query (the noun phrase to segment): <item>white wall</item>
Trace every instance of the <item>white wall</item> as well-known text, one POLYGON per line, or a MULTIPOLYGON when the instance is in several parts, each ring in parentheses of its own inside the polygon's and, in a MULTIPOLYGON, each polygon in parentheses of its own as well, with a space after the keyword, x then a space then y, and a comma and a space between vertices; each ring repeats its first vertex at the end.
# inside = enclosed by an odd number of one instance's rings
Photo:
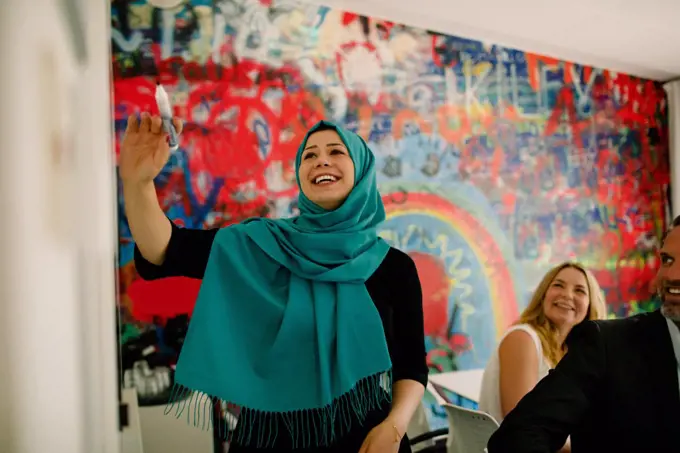
POLYGON ((0 5, 0 59, 2 66, 0 93, 0 319, 0 451, 16 453, 60 452, 79 453, 118 453, 115 351, 115 235, 109 89, 109 1, 83 1, 82 12, 87 34, 86 44, 90 59, 78 65, 60 6, 68 2, 56 0, 1 0, 0 5))
POLYGON ((680 80, 675 80, 664 85, 667 95, 668 104, 669 142, 669 151, 671 178, 670 194, 672 209, 671 215, 674 217, 680 215, 680 184, 677 183, 680 176, 680 138, 680 80))

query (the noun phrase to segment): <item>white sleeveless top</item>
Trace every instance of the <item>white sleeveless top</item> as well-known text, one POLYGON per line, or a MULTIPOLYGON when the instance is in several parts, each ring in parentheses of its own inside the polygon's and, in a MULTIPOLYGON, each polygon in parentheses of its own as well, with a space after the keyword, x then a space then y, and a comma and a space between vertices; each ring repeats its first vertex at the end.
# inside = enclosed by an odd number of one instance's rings
MULTIPOLYGON (((500 396, 500 361, 497 347, 495 352, 490 359, 483 374, 479 404, 479 410, 489 414, 499 423, 503 420, 500 396)), ((538 334, 529 324, 521 324, 512 327, 505 333, 499 342, 499 345, 509 333, 518 330, 522 330, 528 333, 534 341, 539 358, 538 369, 538 379, 540 380, 547 375, 551 367, 549 365, 543 354, 542 347, 538 334)))

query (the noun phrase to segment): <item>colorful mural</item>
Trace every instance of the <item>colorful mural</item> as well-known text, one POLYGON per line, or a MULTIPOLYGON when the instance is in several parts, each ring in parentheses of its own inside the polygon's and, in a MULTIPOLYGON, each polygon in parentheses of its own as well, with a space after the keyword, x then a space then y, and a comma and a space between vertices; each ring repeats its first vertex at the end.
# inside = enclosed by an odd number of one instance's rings
MULTIPOLYGON (((389 214, 381 233, 390 243, 411 254, 419 269, 423 286, 429 362, 432 372, 483 367, 501 333, 525 305, 536 283, 551 264, 574 258, 591 267, 605 290, 612 317, 654 308, 650 290, 656 265, 655 250, 666 215, 669 177, 665 96, 659 84, 620 74, 290 0, 112 0, 112 33, 116 134, 122 134, 126 117, 135 111, 156 111, 152 90, 158 77, 169 92, 177 115, 187 120, 180 146, 156 181, 159 198, 168 215, 179 224, 199 228, 221 227, 251 216, 290 216, 296 213, 296 191, 292 160, 300 139, 308 127, 323 117, 341 123, 365 137, 378 157, 380 187, 389 214)), ((178 320, 190 312, 198 283, 185 279, 148 283, 137 280, 132 261, 132 242, 120 199, 120 307, 123 341, 132 352, 144 349, 135 343, 144 337, 163 358, 177 350, 178 320), (172 321, 173 341, 168 341, 167 320, 172 321)))

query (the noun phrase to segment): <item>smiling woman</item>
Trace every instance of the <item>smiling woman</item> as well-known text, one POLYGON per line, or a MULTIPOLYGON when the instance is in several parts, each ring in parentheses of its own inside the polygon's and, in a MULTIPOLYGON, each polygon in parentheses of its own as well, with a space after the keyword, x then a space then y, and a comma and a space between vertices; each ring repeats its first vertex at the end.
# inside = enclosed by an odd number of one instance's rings
POLYGON ((410 418, 421 401, 427 380, 421 288, 414 261, 406 254, 388 245, 376 232, 386 216, 377 185, 374 155, 361 137, 324 120, 313 127, 303 139, 296 157, 300 215, 289 219, 254 218, 222 229, 204 230, 180 228, 170 222, 159 207, 153 181, 168 159, 168 147, 159 119, 143 113, 141 121, 131 116, 121 147, 120 169, 124 187, 126 213, 135 242, 135 264, 140 277, 148 280, 176 276, 203 279, 177 366, 171 408, 174 414, 198 426, 211 422, 209 405, 216 401, 241 407, 236 429, 215 425, 215 432, 231 441, 230 452, 403 453, 411 452, 406 432, 410 418))
POLYGON ((301 189, 308 199, 316 204, 328 210, 336 209, 342 204, 352 190, 355 180, 355 169, 353 161, 347 148, 336 131, 329 126, 322 126, 308 137, 301 159, 298 176, 301 189))
MULTIPOLYGON (((518 322, 507 331, 501 340, 496 354, 492 356, 484 372, 480 400, 480 410, 490 413, 499 423, 517 404, 561 359, 565 352, 564 340, 574 326, 586 320, 606 319, 606 308, 601 288, 592 274, 578 263, 566 262, 551 269, 540 282, 530 302, 521 314, 518 322)), ((570 451, 568 442, 563 451, 570 451)))

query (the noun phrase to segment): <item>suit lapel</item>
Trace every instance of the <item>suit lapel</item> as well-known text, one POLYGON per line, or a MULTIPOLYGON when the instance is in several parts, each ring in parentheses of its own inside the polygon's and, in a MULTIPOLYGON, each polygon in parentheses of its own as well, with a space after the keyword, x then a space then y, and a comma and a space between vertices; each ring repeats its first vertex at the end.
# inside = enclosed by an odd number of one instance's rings
POLYGON ((643 335, 644 340, 641 346, 648 368, 648 378, 645 384, 648 388, 648 394, 660 417, 671 431, 675 431, 680 424, 680 389, 678 379, 678 367, 670 335, 666 321, 659 311, 655 311, 647 316, 644 322, 640 324, 640 328, 644 330, 643 335))

